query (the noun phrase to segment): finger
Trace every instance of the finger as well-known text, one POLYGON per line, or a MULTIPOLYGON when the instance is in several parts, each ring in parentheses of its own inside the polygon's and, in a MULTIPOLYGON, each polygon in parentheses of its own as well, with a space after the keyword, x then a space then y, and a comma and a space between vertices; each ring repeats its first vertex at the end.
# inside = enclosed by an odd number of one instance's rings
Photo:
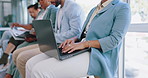
POLYGON ((63 46, 65 46, 66 41, 65 41, 62 43, 61 44, 59 47, 59 48, 63 48, 63 46))
POLYGON ((71 44, 71 40, 68 40, 67 44, 71 44))
POLYGON ((69 41, 67 39, 66 41, 63 45, 62 48, 64 48, 68 43, 69 45, 69 41))
POLYGON ((66 45, 63 49, 62 47, 62 52, 66 50, 67 46, 66 45))
POLYGON ((77 49, 74 48, 72 49, 67 53, 71 53, 75 51, 77 49))
POLYGON ((72 49, 74 48, 71 46, 66 46, 63 51, 63 53, 65 53, 71 50, 72 49))
POLYGON ((72 41, 71 40, 70 44, 74 44, 76 42, 72 41))
POLYGON ((61 46, 61 48, 64 48, 66 43, 65 41, 61 46))
POLYGON ((60 49, 63 45, 63 44, 62 42, 59 47, 60 49))

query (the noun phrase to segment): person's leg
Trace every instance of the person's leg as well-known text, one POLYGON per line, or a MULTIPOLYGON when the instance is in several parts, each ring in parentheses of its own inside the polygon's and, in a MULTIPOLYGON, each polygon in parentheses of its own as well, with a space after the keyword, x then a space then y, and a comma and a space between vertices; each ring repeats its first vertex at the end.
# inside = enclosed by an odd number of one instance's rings
POLYGON ((26 78, 31 78, 31 73, 29 72, 32 72, 32 69, 34 66, 35 65, 39 62, 47 59, 50 58, 50 57, 43 53, 41 54, 39 54, 29 59, 26 64, 26 78), (40 56, 41 56, 41 57, 40 58, 40 56))
POLYGON ((1 39, 0 46, 4 45, 2 43, 3 41, 11 38, 12 36, 10 32, 11 31, 5 31, 2 36, 1 39))
POLYGON ((5 77, 6 78, 11 78, 15 72, 16 70, 16 66, 13 61, 12 61, 9 67, 6 72, 7 73, 5 77))
MULTIPOLYGON (((10 66, 7 71, 6 78, 11 78, 12 76, 16 76, 14 78, 16 77, 19 76, 19 73, 17 69, 16 66, 12 60, 12 63, 10 64, 10 66)), ((35 46, 37 46, 37 45, 34 45, 32 47, 30 47, 26 50, 34 48, 35 46)), ((22 49, 21 50, 25 50, 26 48, 22 49)), ((20 50, 19 51, 20 51, 20 50)))
POLYGON ((8 59, 7 59, 10 53, 11 53, 15 50, 17 46, 23 42, 25 41, 18 40, 14 40, 13 36, 9 41, 8 45, 6 49, 3 54, 2 58, 0 60, 0 64, 2 64, 6 65, 8 61, 8 59))
POLYGON ((16 69, 13 75, 13 78, 22 78, 20 74, 20 73, 17 68, 16 69))
POLYGON ((33 49, 24 51, 19 54, 16 60, 16 65, 22 77, 23 78, 25 78, 25 70, 26 62, 31 58, 36 55, 43 53, 41 52, 40 52, 39 48, 35 48, 33 49))
MULTIPOLYGON (((12 76, 16 76, 14 78, 18 76, 20 76, 15 64, 14 64, 13 60, 12 63, 11 63, 9 68, 8 69, 6 73, 7 73, 5 77, 6 78, 11 78, 12 76)), ((31 49, 34 47, 33 46, 31 47, 30 47, 26 50, 31 49)), ((25 50, 26 48, 22 49, 20 50, 25 50)), ((35 46, 36 46, 38 45, 34 45, 35 48, 35 46)))
POLYGON ((1 59, 0 60, 0 64, 2 64, 6 65, 8 61, 8 59, 7 59, 10 53, 14 50, 15 47, 16 46, 11 43, 9 43, 6 49, 6 50, 3 54, 1 59))
POLYGON ((14 63, 16 64, 16 61, 19 54, 24 51, 29 50, 36 48, 38 48, 38 44, 33 44, 35 45, 32 45, 20 48, 14 51, 13 56, 12 55, 14 63))
POLYGON ((8 45, 9 40, 7 39, 8 40, 3 40, 2 44, 2 48, 3 52, 5 51, 8 45))
POLYGON ((19 73, 17 68, 16 67, 16 66, 12 60, 12 64, 11 62, 10 66, 6 72, 6 74, 5 78, 21 78, 20 73, 19 73))
MULTIPOLYGON (((54 58, 50 58, 39 62, 35 65, 34 66, 32 69, 31 73, 30 71, 31 77, 29 78, 76 78, 83 77, 87 75, 87 73, 89 62, 89 57, 90 53, 88 52, 86 52, 70 58, 62 61, 60 61, 54 58)), ((34 58, 33 56, 34 60, 30 59, 33 61, 36 59, 35 58, 40 58, 44 56, 39 55, 41 56, 35 57, 34 58)), ((29 65, 28 63, 27 65, 29 65)))
POLYGON ((10 54, 16 47, 14 44, 10 43, 9 43, 5 51, 6 54, 10 54))

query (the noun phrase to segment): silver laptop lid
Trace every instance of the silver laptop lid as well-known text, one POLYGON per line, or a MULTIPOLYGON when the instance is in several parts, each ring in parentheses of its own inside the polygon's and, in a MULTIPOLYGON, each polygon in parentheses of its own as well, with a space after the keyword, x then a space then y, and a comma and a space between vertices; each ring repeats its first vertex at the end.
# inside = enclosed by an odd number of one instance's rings
POLYGON ((37 41, 39 45, 40 51, 48 55, 49 56, 54 57, 58 59, 60 59, 56 56, 58 56, 57 47, 57 45, 55 39, 54 34, 51 24, 52 23, 48 20, 34 20, 33 22, 33 26, 35 30, 37 38, 37 41))
POLYGON ((33 22, 33 26, 34 26, 37 37, 37 39, 39 46, 40 50, 44 53, 51 57, 54 57, 58 59, 59 60, 64 60, 66 59, 82 53, 86 52, 89 48, 83 50, 77 51, 75 51, 71 53, 70 54, 66 53, 63 54, 61 49, 58 49, 58 47, 55 39, 53 30, 51 24, 52 23, 48 20, 36 20, 34 21, 33 22))

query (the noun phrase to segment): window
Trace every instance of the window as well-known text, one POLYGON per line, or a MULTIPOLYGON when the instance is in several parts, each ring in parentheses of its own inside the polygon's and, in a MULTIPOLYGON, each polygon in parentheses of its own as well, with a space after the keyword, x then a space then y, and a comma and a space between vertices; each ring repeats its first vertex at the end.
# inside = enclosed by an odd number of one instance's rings
POLYGON ((11 2, 9 0, 5 1, 1 0, 3 1, 0 1, 0 27, 2 25, 3 26, 7 26, 10 21, 11 23, 12 19, 12 13, 11 8, 12 10, 11 6, 11 2))
POLYGON ((5 3, 3 4, 4 10, 4 16, 7 16, 12 14, 12 10, 11 12, 12 9, 9 7, 11 7, 11 3, 5 3))
POLYGON ((36 2, 38 1, 36 0, 16 0, 18 1, 13 1, 12 4, 14 17, 13 18, 13 22, 18 22, 22 24, 27 24, 31 22, 32 20, 29 14, 28 13, 27 7, 30 5, 35 3, 36 2))
POLYGON ((148 0, 128 0, 129 3, 131 7, 131 12, 132 18, 130 27, 128 32, 125 38, 125 62, 124 60, 125 66, 125 77, 123 78, 147 78, 148 66, 148 47, 147 49, 148 43, 148 4, 147 6, 148 0))
POLYGON ((132 22, 130 22, 135 24, 136 23, 148 23, 148 3, 147 5, 148 1, 148 0, 130 0, 130 4, 132 13, 132 22))
MULTIPOLYGON (((0 27, 5 26, 5 27, 10 25, 8 25, 11 21, 12 23, 12 17, 11 4, 10 0, 0 0, 0 27)), ((1 39, 2 32, 0 32, 0 37, 1 39)))

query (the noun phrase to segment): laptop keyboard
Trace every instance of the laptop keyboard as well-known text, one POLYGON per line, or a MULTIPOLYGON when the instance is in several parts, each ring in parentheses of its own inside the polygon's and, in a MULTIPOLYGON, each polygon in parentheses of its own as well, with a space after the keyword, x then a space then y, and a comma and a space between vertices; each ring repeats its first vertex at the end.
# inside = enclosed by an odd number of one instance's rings
POLYGON ((58 48, 61 56, 65 55, 69 55, 71 53, 62 53, 62 48, 58 48))
POLYGON ((62 48, 59 48, 59 53, 61 57, 60 59, 62 60, 75 56, 84 52, 88 51, 90 49, 78 50, 77 50, 71 53, 62 53, 62 48))

